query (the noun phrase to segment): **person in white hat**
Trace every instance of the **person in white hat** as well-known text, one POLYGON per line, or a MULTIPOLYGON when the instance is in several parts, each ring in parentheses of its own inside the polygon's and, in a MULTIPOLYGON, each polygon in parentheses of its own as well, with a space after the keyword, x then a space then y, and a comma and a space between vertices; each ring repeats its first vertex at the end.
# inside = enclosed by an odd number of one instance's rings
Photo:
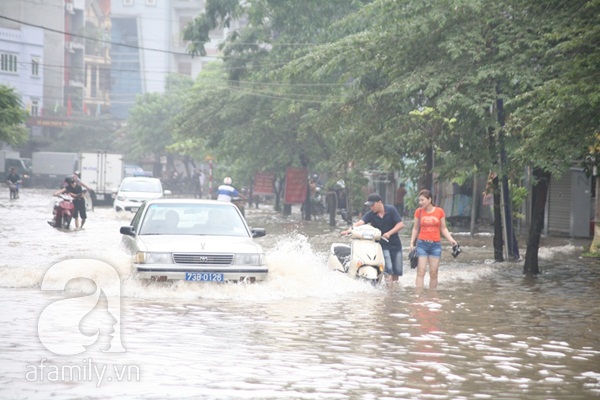
POLYGON ((233 198, 241 197, 239 193, 232 185, 232 180, 229 176, 223 179, 223 184, 218 187, 217 194, 217 200, 221 201, 230 202, 232 201, 232 197, 233 198))

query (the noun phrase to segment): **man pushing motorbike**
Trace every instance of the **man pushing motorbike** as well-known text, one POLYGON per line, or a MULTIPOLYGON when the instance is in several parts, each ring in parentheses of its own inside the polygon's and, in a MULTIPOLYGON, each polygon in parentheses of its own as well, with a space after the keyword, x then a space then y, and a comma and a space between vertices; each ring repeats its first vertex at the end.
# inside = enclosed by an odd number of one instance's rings
POLYGON ((83 227, 87 218, 86 207, 84 196, 84 191, 82 186, 76 182, 74 178, 69 176, 65 180, 67 186, 54 193, 53 195, 57 196, 63 193, 67 193, 73 198, 74 212, 75 224, 78 229, 83 227), (81 223, 80 225, 79 216, 81 216, 81 223))
MULTIPOLYGON (((388 281, 397 281, 399 277, 403 275, 402 252, 402 247, 398 232, 405 226, 398 211, 394 206, 384 204, 380 195, 376 193, 371 193, 364 204, 371 209, 363 215, 362 219, 353 224, 353 228, 369 223, 382 232, 382 238, 388 239, 380 242, 383 251, 385 263, 385 272, 388 277, 388 281)), ((343 231, 342 234, 347 234, 348 231, 343 231)))
POLYGON ((10 199, 18 199, 19 197, 19 187, 22 181, 21 182, 21 178, 16 172, 16 170, 13 166, 10 170, 10 172, 7 177, 7 183, 9 187, 10 193, 10 199))

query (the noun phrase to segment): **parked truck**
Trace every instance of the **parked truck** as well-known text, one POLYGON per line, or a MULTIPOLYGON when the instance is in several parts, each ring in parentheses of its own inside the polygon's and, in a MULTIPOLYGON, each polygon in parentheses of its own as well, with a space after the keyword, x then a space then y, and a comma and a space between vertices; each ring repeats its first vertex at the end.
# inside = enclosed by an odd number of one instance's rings
POLYGON ((95 204, 99 204, 112 205, 113 199, 113 194, 117 189, 122 181, 124 172, 123 155, 115 153, 109 153, 101 151, 95 152, 84 152, 80 154, 79 161, 79 169, 81 173, 81 180, 95 192, 92 198, 95 204))
POLYGON ((79 157, 79 153, 57 152, 35 152, 32 154, 33 174, 33 184, 37 187, 55 188, 60 188, 66 177, 71 175, 78 169, 79 157))
POLYGON ((31 160, 29 159, 20 157, 20 153, 18 151, 10 150, 0 150, 0 182, 6 182, 7 176, 9 175, 11 168, 15 168, 16 173, 20 175, 22 181, 22 185, 26 187, 30 186, 32 171, 31 160))

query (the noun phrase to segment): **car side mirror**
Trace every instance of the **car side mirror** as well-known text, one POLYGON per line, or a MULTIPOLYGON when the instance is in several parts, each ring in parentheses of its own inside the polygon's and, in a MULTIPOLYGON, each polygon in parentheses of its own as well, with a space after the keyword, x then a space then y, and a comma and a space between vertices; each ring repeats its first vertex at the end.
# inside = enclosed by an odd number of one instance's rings
POLYGON ((135 230, 133 226, 122 226, 120 229, 120 233, 124 235, 133 236, 135 235, 135 230))
POLYGON ((266 230, 263 228, 253 228, 251 229, 252 237, 255 238, 262 237, 266 235, 266 230))
POLYGON ((166 190, 163 191, 163 194, 166 195, 170 195, 172 194, 171 190, 166 189, 166 190))
POLYGON ((118 190, 118 188, 112 188, 111 191, 112 194, 115 195, 117 194, 118 190))

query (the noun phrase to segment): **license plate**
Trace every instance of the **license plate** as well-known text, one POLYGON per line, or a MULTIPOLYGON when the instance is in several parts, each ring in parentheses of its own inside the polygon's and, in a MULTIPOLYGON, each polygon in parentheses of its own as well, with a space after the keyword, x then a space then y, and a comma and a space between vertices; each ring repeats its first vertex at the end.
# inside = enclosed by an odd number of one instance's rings
POLYGON ((131 212, 137 212, 139 208, 140 207, 131 207, 131 212))
POLYGON ((224 282, 224 275, 221 273, 202 273, 190 272, 186 272, 185 279, 187 281, 195 281, 218 282, 224 282))
POLYGON ((104 194, 96 194, 96 197, 98 201, 104 201, 105 197, 104 199, 104 194))

